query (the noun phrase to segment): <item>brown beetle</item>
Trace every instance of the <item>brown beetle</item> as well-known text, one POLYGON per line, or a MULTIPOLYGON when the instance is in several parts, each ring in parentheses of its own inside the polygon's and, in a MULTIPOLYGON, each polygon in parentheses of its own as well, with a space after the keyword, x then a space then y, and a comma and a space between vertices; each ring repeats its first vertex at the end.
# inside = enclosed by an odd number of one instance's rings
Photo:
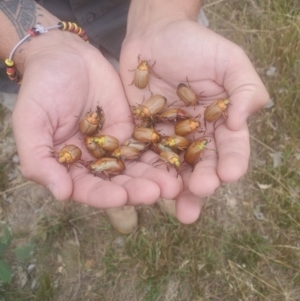
MULTIPOLYGON (((170 147, 166 146, 161 143, 157 142, 159 143, 153 143, 151 146, 151 150, 158 154, 160 154, 162 151, 167 152, 173 152, 173 151, 170 147)), ((174 152, 176 152, 175 150, 174 152)))
POLYGON ((118 159, 129 160, 134 160, 138 161, 140 157, 141 154, 139 150, 133 147, 126 146, 122 146, 118 148, 111 153, 111 156, 118 159))
POLYGON ((183 83, 180 83, 177 88, 176 93, 180 99, 181 100, 187 105, 185 106, 194 106, 198 105, 198 99, 196 95, 188 86, 183 83))
POLYGON ((159 133, 155 130, 151 128, 147 128, 138 126, 134 129, 133 136, 133 138, 137 139, 139 141, 147 143, 155 143, 159 142, 161 137, 159 133))
POLYGON ((215 101, 205 109, 204 114, 204 119, 209 122, 216 121, 222 114, 225 119, 229 118, 228 117, 227 110, 228 105, 230 104, 230 100, 228 99, 220 99, 215 101))
POLYGON ((153 115, 157 114, 159 112, 165 107, 167 100, 164 96, 160 95, 154 95, 149 98, 149 99, 145 101, 141 104, 137 106, 132 106, 132 112, 135 118, 140 119, 146 119, 153 118, 153 115))
MULTIPOLYGON (((195 119, 194 118, 190 118, 182 121, 177 122, 174 127, 175 133, 177 135, 181 136, 185 136, 197 130, 201 125, 201 123, 195 119)), ((200 132, 205 132, 203 131, 197 131, 200 132)))
POLYGON ((143 151, 147 149, 148 144, 137 140, 133 138, 131 138, 127 140, 122 143, 122 145, 135 148, 139 150, 139 151, 143 151))
POLYGON ((165 146, 169 147, 173 150, 183 150, 187 149, 191 142, 190 141, 190 140, 182 136, 175 135, 173 136, 167 136, 162 138, 161 140, 161 144, 165 146))
POLYGON ((197 97, 196 95, 192 90, 189 84, 188 78, 186 76, 186 79, 188 86, 186 84, 182 83, 179 84, 177 88, 176 93, 180 99, 181 100, 185 103, 186 106, 194 106, 194 107, 199 104, 199 99, 200 95, 204 92, 201 92, 197 97))
POLYGON ((89 153, 94 156, 94 157, 99 159, 103 157, 107 154, 107 151, 106 151, 102 148, 95 142, 93 141, 94 137, 88 136, 83 140, 85 140, 85 144, 89 153))
POLYGON ((196 140, 190 144, 184 155, 184 161, 188 164, 193 166, 200 160, 204 149, 212 151, 216 151, 214 149, 210 149, 205 146, 211 141, 207 141, 209 140, 205 138, 201 138, 203 139, 196 140))
POLYGON ((51 152, 58 155, 57 160, 60 163, 66 165, 68 172, 70 168, 70 165, 75 163, 81 160, 82 150, 81 152, 80 148, 75 145, 73 145, 69 144, 71 145, 66 145, 59 151, 57 151, 51 148, 52 150, 51 152))
POLYGON ((180 120, 188 119, 193 117, 187 113, 187 112, 180 108, 169 108, 160 114, 156 114, 155 117, 155 119, 157 119, 161 121, 170 122, 176 122, 180 120))
POLYGON ((140 122, 137 124, 135 125, 139 127, 149 128, 153 128, 155 125, 155 123, 153 119, 142 119, 141 122, 140 122))
POLYGON ((94 137, 92 136, 87 136, 84 138, 85 144, 88 150, 92 150, 96 148, 94 147, 98 145, 96 144, 98 143, 94 142, 94 137))
POLYGON ((95 161, 89 162, 88 161, 87 169, 94 171, 94 176, 98 176, 96 175, 102 172, 110 179, 111 176, 114 176, 120 174, 125 168, 124 161, 113 158, 109 158, 105 157, 95 161))
MULTIPOLYGON (((174 166, 177 172, 177 177, 178 175, 178 174, 180 166, 180 161, 179 157, 175 152, 169 151, 161 151, 159 155, 160 155, 160 158, 156 161, 152 164, 154 164, 162 160, 167 166, 168 172, 169 170, 169 165, 174 166)), ((160 165, 162 164, 157 164, 156 167, 160 165)))
POLYGON ((155 61, 152 65, 152 66, 149 65, 150 59, 149 61, 143 60, 140 59, 140 54, 138 57, 138 64, 137 68, 133 70, 128 70, 130 71, 134 71, 134 78, 131 84, 130 85, 134 84, 137 88, 142 89, 144 89, 149 83, 149 78, 150 70, 154 67, 155 63, 155 61))
MULTIPOLYGON (((119 140, 116 138, 110 135, 100 135, 98 136, 88 137, 84 140, 87 141, 88 138, 90 143, 93 142, 97 144, 100 147, 107 151, 113 151, 119 147, 119 140)), ((87 145, 87 142, 86 143, 87 145)))
POLYGON ((104 110, 100 107, 98 105, 95 112, 91 112, 91 111, 87 113, 86 114, 85 118, 81 120, 78 126, 79 131, 83 134, 86 135, 91 135, 102 128, 102 126, 105 120, 104 110))

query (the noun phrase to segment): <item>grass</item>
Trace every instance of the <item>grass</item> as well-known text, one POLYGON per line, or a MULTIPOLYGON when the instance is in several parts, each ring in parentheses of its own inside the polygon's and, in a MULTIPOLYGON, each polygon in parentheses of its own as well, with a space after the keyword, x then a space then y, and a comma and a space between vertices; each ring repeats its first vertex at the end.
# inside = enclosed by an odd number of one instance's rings
MULTIPOLYGON (((205 1, 205 10, 213 30, 242 46, 251 59, 274 101, 274 106, 263 110, 249 119, 252 151, 249 172, 239 182, 224 186, 213 196, 207 199, 200 219, 193 225, 185 226, 164 215, 155 207, 139 207, 139 230, 128 236, 123 236, 114 231, 101 211, 72 203, 64 204, 50 201, 43 208, 44 199, 40 198, 34 205, 39 209, 39 217, 33 217, 33 230, 21 233, 27 238, 35 242, 37 247, 30 262, 36 262, 37 268, 21 291, 15 279, 10 285, 0 285, 0 299, 9 300, 92 300, 199 301, 252 300, 293 301, 300 300, 300 248, 299 244, 300 224, 299 186, 300 170, 299 100, 300 96, 300 7, 298 1, 284 0, 247 0, 205 1), (280 153, 280 165, 274 165, 273 154, 280 153), (277 68, 274 76, 267 76, 266 72, 272 66, 277 68), (33 278, 38 284, 34 290, 30 288, 33 278)), ((0 190, 8 187, 6 161, 1 161, 0 190)), ((5 219, 9 224, 11 211, 7 207, 5 219)), ((16 266, 21 265, 11 257, 10 264, 16 266)), ((1 107, 0 116, 4 116, 1 107)), ((18 233, 13 234, 19 238, 18 233)))

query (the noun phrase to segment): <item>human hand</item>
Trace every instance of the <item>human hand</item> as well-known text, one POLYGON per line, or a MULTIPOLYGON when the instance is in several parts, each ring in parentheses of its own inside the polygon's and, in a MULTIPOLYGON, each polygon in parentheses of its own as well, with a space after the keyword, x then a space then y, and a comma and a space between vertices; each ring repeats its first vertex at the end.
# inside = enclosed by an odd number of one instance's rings
MULTIPOLYGON (((128 86, 132 82, 133 74, 129 70, 137 67, 137 57, 141 53, 141 59, 155 61, 155 65, 150 76, 150 88, 153 93, 165 96, 170 104, 177 100, 176 89, 179 83, 186 83, 186 76, 193 91, 198 95, 202 93, 200 102, 206 106, 216 99, 229 98, 232 104, 228 109, 228 118, 225 123, 220 120, 214 125, 207 123, 206 137, 212 137, 209 146, 218 152, 203 151, 202 160, 198 162, 193 171, 191 167, 183 166, 180 173, 184 183, 184 190, 176 197, 177 217, 182 223, 192 223, 198 218, 201 210, 201 201, 199 197, 212 195, 222 182, 228 183, 236 181, 247 171, 250 152, 249 134, 246 121, 248 116, 264 106, 269 98, 268 93, 244 51, 236 45, 206 28, 181 15, 159 13, 153 17, 143 18, 142 10, 136 11, 132 5, 128 21, 127 35, 122 48, 120 63, 120 72, 126 94, 130 104, 135 105, 142 102, 144 96, 149 97, 150 93, 147 89, 141 90, 133 86, 128 86), (154 77, 153 73, 161 78, 154 77)), ((201 114, 203 119, 204 106, 188 107, 187 112, 194 116, 201 114)), ((157 159, 157 155, 149 153, 142 158, 143 162, 150 164, 157 159)), ((168 126, 159 127, 162 133, 169 134, 172 129, 168 126)), ((200 138, 200 134, 196 133, 188 138, 200 138)), ((179 107, 184 105, 181 101, 173 105, 179 107)))
POLYGON ((179 191, 181 187, 177 180, 170 176, 166 178, 164 172, 144 163, 129 163, 124 173, 114 177, 109 181, 93 175, 84 167, 71 166, 69 171, 54 158, 49 147, 59 151, 65 144, 73 144, 79 147, 83 152, 82 159, 86 161, 93 159, 86 149, 82 136, 78 131, 78 124, 88 111, 95 110, 97 105, 101 106, 105 114, 105 122, 101 132, 117 137, 121 143, 130 137, 134 126, 129 107, 118 74, 96 48, 84 42, 75 35, 70 33, 56 31, 34 38, 35 48, 26 51, 30 53, 25 60, 23 79, 17 103, 13 112, 13 128, 21 164, 22 174, 27 178, 48 188, 58 200, 65 200, 70 198, 76 201, 100 208, 107 208, 125 205, 135 205, 143 203, 153 203, 162 193, 166 197, 174 197, 179 191), (173 189, 175 181, 178 188, 173 189))

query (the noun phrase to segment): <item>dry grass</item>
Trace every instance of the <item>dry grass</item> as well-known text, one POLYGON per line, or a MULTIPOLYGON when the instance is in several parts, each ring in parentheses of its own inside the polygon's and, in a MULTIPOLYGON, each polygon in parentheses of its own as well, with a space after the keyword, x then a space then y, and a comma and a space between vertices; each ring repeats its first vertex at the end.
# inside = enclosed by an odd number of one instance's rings
MULTIPOLYGON (((216 195, 207 199, 201 218, 194 225, 184 226, 164 215, 155 207, 139 207, 140 225, 138 231, 128 236, 121 236, 112 229, 102 212, 73 203, 62 204, 55 202, 46 191, 30 183, 1 195, 1 220, 7 222, 13 230, 14 244, 26 240, 36 243, 35 252, 27 263, 16 262, 12 256, 7 255, 15 272, 14 282, 10 285, 0 285, 0 299, 7 300, 70 300, 175 301, 179 300, 204 301, 238 300, 257 301, 263 300, 293 301, 300 300, 300 201, 299 193, 300 163, 299 107, 300 92, 300 7, 298 0, 242 0, 214 1, 206 1, 206 12, 212 29, 242 46, 250 57, 267 87, 274 102, 273 106, 258 113, 249 120, 252 147, 251 164, 248 174, 237 183, 223 186, 216 195), (27 273, 28 281, 21 290, 18 283, 19 267, 24 270, 32 263, 36 265, 35 269, 27 273), (266 75, 270 67, 276 67, 274 76, 266 75), (39 284, 31 289, 33 280, 39 284)), ((11 170, 17 170, 17 165, 11 161, 14 150, 11 133, 5 121, 9 113, 1 109, 1 135, 12 149, 2 153, 0 183, 1 190, 13 188, 23 183, 18 175, 11 179, 11 170)))

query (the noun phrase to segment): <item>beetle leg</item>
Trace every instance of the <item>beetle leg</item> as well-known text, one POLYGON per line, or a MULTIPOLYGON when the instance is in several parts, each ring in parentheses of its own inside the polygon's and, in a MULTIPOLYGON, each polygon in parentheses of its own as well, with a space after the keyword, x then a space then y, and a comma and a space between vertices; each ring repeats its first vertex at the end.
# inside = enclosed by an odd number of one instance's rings
MULTIPOLYGON (((156 63, 156 61, 154 61, 151 67, 150 64, 149 67, 150 69, 153 68, 156 63)), ((149 60, 148 63, 150 63, 151 60, 149 60)))
POLYGON ((138 57, 138 64, 140 64, 141 63, 141 59, 140 58, 141 54, 139 54, 138 57))
POLYGON ((203 136, 204 138, 206 131, 206 129, 202 130, 197 131, 199 130, 196 131, 199 133, 204 133, 203 136))
POLYGON ((47 146, 51 149, 50 153, 54 154, 53 155, 57 154, 58 156, 59 152, 60 151, 57 151, 53 148, 49 146, 47 146))
POLYGON ((153 165, 158 162, 161 161, 162 161, 162 163, 155 166, 154 167, 156 168, 162 165, 166 164, 166 166, 169 173, 169 166, 168 162, 167 162, 162 158, 160 158, 153 163, 151 164, 153 165))
POLYGON ((150 91, 152 97, 153 95, 153 93, 150 88, 150 84, 149 81, 147 85, 148 87, 149 92, 150 91))
MULTIPOLYGON (((170 172, 169 163, 170 162, 166 162, 161 158, 159 159, 152 164, 152 165, 157 162, 160 161, 164 161, 162 163, 155 166, 154 167, 156 168, 164 164, 166 164, 167 171, 170 172)), ((177 170, 175 166, 173 167, 177 170)), ((178 170, 177 173, 178 175, 178 170)))
MULTIPOLYGON (((130 83, 132 84, 127 85, 129 86, 133 85, 134 81, 134 78, 132 82, 130 83)), ((130 69, 129 71, 131 71, 130 69)))
POLYGON ((207 125, 205 117, 204 119, 204 123, 205 129, 207 129, 207 125))
POLYGON ((188 88, 191 89, 188 79, 187 75, 186 77, 186 81, 188 85, 188 88))
POLYGON ((109 180, 110 182, 111 180, 110 174, 106 171, 104 170, 103 172, 105 175, 109 180))
POLYGON ((201 94, 202 94, 206 91, 203 91, 199 93, 198 98, 202 97, 201 96, 201 94))
POLYGON ((216 153, 218 152, 214 149, 209 148, 205 148, 205 150, 217 152, 216 153))
MULTIPOLYGON (((75 164, 72 164, 75 166, 79 168, 81 168, 83 167, 75 164)), ((82 161, 83 161, 83 160, 82 159, 82 161)))
POLYGON ((160 161, 162 161, 162 158, 158 158, 157 160, 152 163, 152 164, 156 169, 156 167, 161 165, 165 163, 165 162, 156 166, 154 166, 154 164, 160 161))
POLYGON ((196 165, 199 161, 202 161, 202 154, 204 152, 201 152, 201 154, 200 154, 198 159, 193 163, 192 168, 192 172, 193 172, 196 165))
MULTIPOLYGON (((166 107, 170 108, 168 107, 170 107, 177 102, 181 101, 179 100, 177 100, 175 101, 166 107)), ((180 106, 179 110, 181 108, 180 106)))

